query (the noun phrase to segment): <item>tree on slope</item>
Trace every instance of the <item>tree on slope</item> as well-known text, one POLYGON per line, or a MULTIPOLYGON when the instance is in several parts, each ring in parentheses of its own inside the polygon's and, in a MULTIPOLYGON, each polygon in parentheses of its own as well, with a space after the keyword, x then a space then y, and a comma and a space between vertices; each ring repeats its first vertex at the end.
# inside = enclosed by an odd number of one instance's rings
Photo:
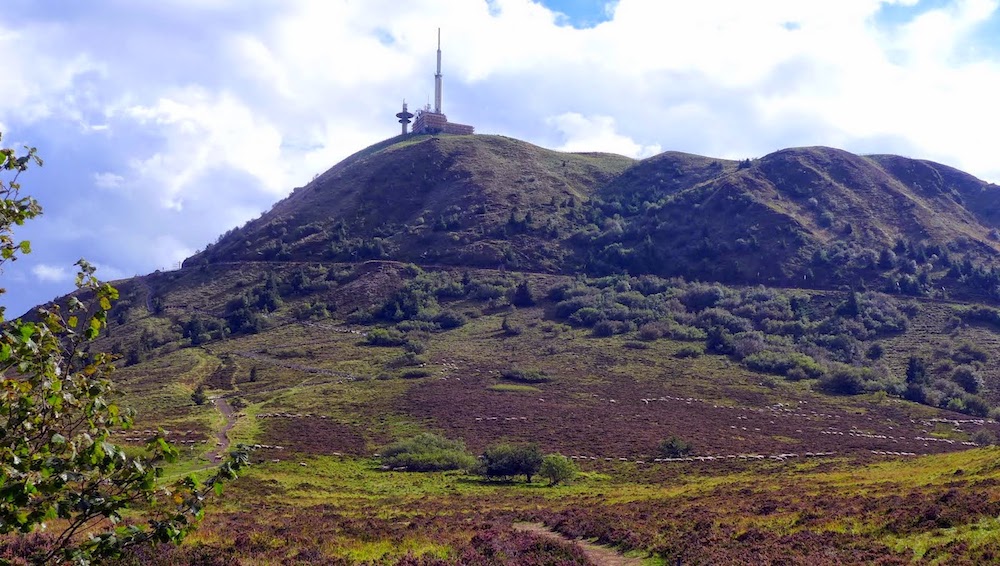
MULTIPOLYGON (((32 554, 25 558, 36 563, 71 561, 81 563, 113 557, 131 545, 179 542, 203 514, 205 497, 212 489, 216 491, 247 462, 247 453, 239 451, 203 483, 187 478, 169 487, 157 487, 163 463, 176 457, 177 451, 159 434, 150 439, 142 456, 132 457, 112 442, 111 432, 132 426, 132 412, 116 406, 110 374, 114 369, 112 355, 90 351, 91 343, 106 326, 108 312, 118 293, 111 285, 96 280, 94 267, 81 259, 76 282, 78 289, 64 304, 39 309, 34 321, 5 322, 0 308, 0 535, 0 547, 14 543, 32 554), (44 535, 30 540, 20 536, 44 529, 44 535)), ((32 147, 19 152, 0 146, 0 265, 30 251, 30 243, 16 241, 12 230, 42 213, 37 201, 22 195, 18 177, 31 166, 43 164, 32 147)))

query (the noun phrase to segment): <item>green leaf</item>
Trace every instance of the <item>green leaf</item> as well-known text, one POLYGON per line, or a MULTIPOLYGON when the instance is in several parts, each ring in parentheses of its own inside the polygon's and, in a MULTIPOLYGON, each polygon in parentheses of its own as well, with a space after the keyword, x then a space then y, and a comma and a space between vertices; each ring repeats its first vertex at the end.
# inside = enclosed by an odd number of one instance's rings
POLYGON ((29 241, 25 240, 25 241, 20 242, 19 247, 21 249, 22 253, 27 254, 31 252, 31 246, 29 241))
POLYGON ((221 496, 223 492, 223 485, 221 482, 217 482, 214 486, 214 491, 216 495, 217 496, 221 496))
POLYGON ((100 301, 100 305, 103 310, 109 310, 111 309, 111 305, 110 300, 106 297, 101 296, 100 301))
POLYGON ((77 326, 78 322, 78 317, 75 315, 69 317, 67 321, 67 325, 71 328, 75 328, 77 326))

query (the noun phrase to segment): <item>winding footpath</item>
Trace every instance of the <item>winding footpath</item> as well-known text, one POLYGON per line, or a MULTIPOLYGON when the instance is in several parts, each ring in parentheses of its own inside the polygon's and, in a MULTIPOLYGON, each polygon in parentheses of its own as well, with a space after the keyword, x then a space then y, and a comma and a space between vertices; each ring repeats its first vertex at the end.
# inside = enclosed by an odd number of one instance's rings
POLYGON ((518 531, 531 533, 543 538, 559 542, 569 542, 578 546, 592 563, 598 566, 638 566, 642 564, 642 559, 627 557, 610 548, 591 543, 584 540, 575 540, 553 530, 540 523, 514 523, 513 528, 518 531))
POLYGON ((213 399, 213 404, 222 414, 226 418, 226 423, 215 435, 217 442, 217 448, 207 454, 207 457, 212 464, 219 464, 222 460, 227 452, 231 443, 228 437, 228 433, 234 426, 236 422, 236 418, 235 411, 225 398, 218 397, 213 399))

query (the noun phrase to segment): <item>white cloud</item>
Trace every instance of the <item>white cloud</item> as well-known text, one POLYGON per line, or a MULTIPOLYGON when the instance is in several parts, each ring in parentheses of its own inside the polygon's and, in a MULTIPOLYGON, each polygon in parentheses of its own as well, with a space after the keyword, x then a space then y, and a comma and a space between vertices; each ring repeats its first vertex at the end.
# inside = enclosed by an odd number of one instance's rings
POLYGON ((133 159, 130 164, 139 177, 160 191, 161 204, 180 211, 187 194, 208 188, 191 186, 192 181, 211 168, 229 168, 250 174, 274 195, 282 194, 289 188, 290 178, 281 157, 282 134, 263 117, 229 93, 212 94, 201 88, 192 87, 171 94, 148 106, 137 105, 125 109, 124 114, 145 127, 156 128, 166 138, 165 149, 150 156, 133 159))
POLYGON ((121 187, 125 181, 124 177, 110 172, 102 172, 98 173, 94 173, 93 177, 95 186, 102 189, 115 189, 121 187))
POLYGON ((72 275, 67 268, 59 266, 44 264, 38 264, 31 267, 31 272, 39 281, 46 282, 61 282, 72 280, 72 275))
POLYGON ((546 121, 558 130, 562 135, 565 141, 558 149, 562 151, 573 152, 590 152, 595 151, 613 153, 639 158, 647 157, 660 153, 661 149, 657 144, 642 146, 628 137, 616 132, 614 118, 607 116, 596 116, 586 117, 578 113, 568 112, 558 116, 550 117, 546 121))

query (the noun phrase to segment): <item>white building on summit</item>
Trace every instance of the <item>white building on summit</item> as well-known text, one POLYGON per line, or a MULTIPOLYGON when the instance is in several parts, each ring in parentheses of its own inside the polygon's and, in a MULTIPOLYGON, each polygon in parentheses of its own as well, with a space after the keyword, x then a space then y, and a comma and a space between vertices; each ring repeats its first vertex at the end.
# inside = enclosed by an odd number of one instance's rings
MULTIPOLYGON (((429 104, 416 112, 416 118, 413 124, 413 134, 433 134, 440 133, 464 135, 474 134, 474 126, 449 122, 446 115, 442 113, 442 80, 441 63, 442 59, 440 37, 440 28, 438 30, 437 67, 435 77, 435 86, 434 107, 432 111, 429 104)), ((407 126, 414 115, 408 112, 405 100, 402 111, 396 115, 402 125, 402 134, 406 134, 407 126)))

